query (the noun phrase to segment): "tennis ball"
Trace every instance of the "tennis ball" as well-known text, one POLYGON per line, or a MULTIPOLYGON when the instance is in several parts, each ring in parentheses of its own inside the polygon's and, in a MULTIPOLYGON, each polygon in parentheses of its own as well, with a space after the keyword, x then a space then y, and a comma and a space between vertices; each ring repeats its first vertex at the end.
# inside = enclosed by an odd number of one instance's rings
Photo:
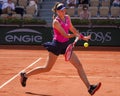
POLYGON ((84 44, 84 47, 88 47, 89 45, 86 41, 84 44))

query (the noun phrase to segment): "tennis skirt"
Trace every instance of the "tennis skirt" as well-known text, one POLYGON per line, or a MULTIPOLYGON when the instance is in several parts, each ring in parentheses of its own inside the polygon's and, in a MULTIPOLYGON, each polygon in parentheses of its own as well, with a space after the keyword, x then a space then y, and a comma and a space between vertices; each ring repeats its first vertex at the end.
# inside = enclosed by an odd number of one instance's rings
POLYGON ((62 43, 55 40, 51 41, 53 42, 47 42, 42 45, 48 50, 48 51, 53 53, 53 54, 57 55, 57 56, 61 54, 65 54, 65 53, 67 46, 71 43, 69 41, 62 43))

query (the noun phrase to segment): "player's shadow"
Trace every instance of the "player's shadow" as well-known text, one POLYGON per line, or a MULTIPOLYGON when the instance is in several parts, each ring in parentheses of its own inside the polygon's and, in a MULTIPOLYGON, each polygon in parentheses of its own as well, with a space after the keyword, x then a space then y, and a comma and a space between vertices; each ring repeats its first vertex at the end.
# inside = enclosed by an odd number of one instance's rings
POLYGON ((51 95, 42 94, 30 92, 24 92, 27 94, 39 96, 53 96, 51 95))

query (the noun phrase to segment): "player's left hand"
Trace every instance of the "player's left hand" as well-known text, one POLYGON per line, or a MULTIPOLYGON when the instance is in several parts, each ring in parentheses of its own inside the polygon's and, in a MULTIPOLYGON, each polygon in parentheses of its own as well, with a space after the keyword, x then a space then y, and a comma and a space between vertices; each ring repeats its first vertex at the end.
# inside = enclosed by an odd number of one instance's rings
POLYGON ((91 35, 87 35, 89 36, 85 36, 84 35, 83 40, 88 41, 90 38, 91 40, 91 35))

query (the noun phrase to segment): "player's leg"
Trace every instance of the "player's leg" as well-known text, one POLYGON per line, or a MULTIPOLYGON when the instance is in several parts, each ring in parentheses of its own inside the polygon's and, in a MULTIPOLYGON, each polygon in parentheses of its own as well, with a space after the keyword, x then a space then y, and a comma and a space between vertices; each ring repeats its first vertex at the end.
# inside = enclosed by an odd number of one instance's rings
POLYGON ((54 53, 49 52, 49 56, 48 57, 45 65, 44 66, 36 67, 35 69, 31 70, 30 71, 26 73, 27 78, 28 77, 32 75, 34 75, 45 72, 49 72, 55 63, 57 59, 58 56, 53 54, 54 53))
POLYGON ((91 87, 90 86, 90 84, 88 80, 82 65, 75 53, 73 52, 71 56, 70 63, 73 64, 75 68, 76 68, 81 79, 83 81, 87 88, 91 87))
POLYGON ((32 75, 40 74, 41 73, 50 71, 54 64, 55 64, 55 60, 56 61, 58 56, 53 54, 54 53, 49 52, 49 56, 48 57, 45 65, 43 66, 37 67, 25 73, 26 72, 23 72, 19 75, 21 75, 21 84, 24 88, 26 86, 26 82, 28 77, 32 75))
POLYGON ((98 84, 94 85, 90 85, 89 81, 88 80, 82 65, 79 60, 75 53, 73 52, 72 56, 71 57, 70 61, 76 68, 80 77, 88 89, 89 94, 93 95, 100 87, 101 85, 100 81, 98 84))

